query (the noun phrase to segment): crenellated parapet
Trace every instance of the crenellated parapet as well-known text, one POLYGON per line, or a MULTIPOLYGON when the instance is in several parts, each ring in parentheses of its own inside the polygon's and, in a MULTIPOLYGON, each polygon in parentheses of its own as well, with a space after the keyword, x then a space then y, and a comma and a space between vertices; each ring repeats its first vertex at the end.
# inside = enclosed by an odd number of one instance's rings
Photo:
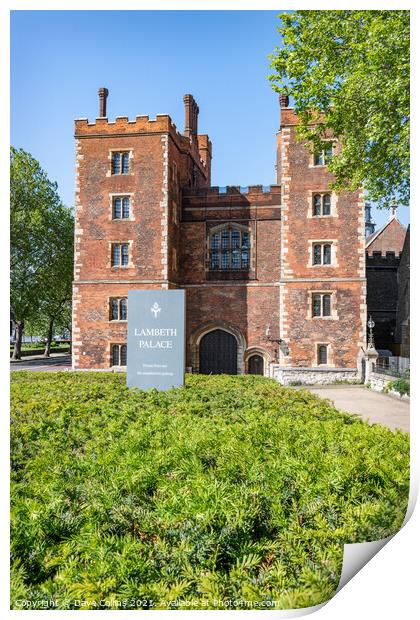
POLYGON ((125 116, 117 116, 114 121, 110 121, 107 117, 99 117, 93 122, 89 122, 87 118, 75 119, 75 137, 80 138, 87 136, 95 137, 97 136, 149 134, 165 132, 171 134, 175 141, 187 149, 189 144, 189 139, 179 133, 176 126, 172 121, 170 116, 166 114, 156 115, 156 119, 150 119, 148 115, 137 115, 134 121, 125 116))
POLYGON ((260 185, 244 187, 240 186, 214 187, 202 188, 195 190, 184 190, 182 204, 184 221, 210 218, 236 218, 280 219, 281 193, 281 187, 277 185, 264 186, 260 185))
POLYGON ((401 253, 396 253, 393 251, 389 251, 383 252, 379 251, 375 251, 371 254, 366 253, 366 268, 379 267, 392 268, 397 269, 400 263, 401 253))

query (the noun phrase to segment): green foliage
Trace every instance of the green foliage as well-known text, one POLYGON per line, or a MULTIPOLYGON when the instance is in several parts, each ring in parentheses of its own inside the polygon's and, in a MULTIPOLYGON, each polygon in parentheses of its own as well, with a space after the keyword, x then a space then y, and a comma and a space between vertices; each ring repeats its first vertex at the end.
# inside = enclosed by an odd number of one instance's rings
POLYGON ((11 308, 16 322, 22 326, 26 321, 32 321, 32 327, 39 328, 42 333, 46 332, 51 319, 62 320, 67 324, 70 312, 71 288, 73 264, 73 214, 61 203, 56 183, 52 183, 36 159, 22 149, 11 148, 10 159, 11 233, 11 308))
POLYGON ((337 179, 332 187, 337 190, 354 190, 363 185, 371 198, 384 207, 395 201, 408 205, 409 199, 409 68, 410 64, 409 43, 409 10, 309 10, 280 14, 281 24, 279 31, 282 37, 282 47, 275 49, 271 66, 276 72, 269 77, 277 91, 292 94, 301 125, 300 136, 309 142, 315 150, 322 148, 322 141, 329 129, 341 141, 342 149, 335 152, 329 167, 337 179), (314 120, 319 121, 318 125, 311 124, 314 120))
POLYGON ((404 378, 400 378, 390 383, 390 387, 391 389, 399 393, 401 396, 405 394, 410 396, 410 383, 409 379, 404 378))
POLYGON ((11 463, 12 467, 11 508, 12 608, 22 608, 22 599, 63 609, 92 608, 114 604, 138 608, 245 608, 249 601, 256 601, 255 608, 289 608, 315 605, 332 597, 340 577, 344 543, 375 540, 396 532, 404 520, 409 486, 409 435, 366 423, 349 414, 339 412, 328 403, 305 391, 280 387, 276 381, 254 376, 187 376, 186 386, 166 392, 127 390, 124 376, 98 373, 17 373, 12 375, 11 463))

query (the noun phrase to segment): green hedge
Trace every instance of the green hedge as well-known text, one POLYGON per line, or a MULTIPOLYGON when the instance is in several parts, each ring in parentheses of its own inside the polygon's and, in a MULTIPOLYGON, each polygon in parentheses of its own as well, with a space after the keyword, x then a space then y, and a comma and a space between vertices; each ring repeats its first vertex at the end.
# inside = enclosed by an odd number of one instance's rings
POLYGON ((406 511, 409 480, 409 435, 360 421, 356 417, 338 412, 329 403, 306 392, 282 388, 274 381, 260 377, 188 376, 186 387, 166 392, 127 390, 124 375, 15 372, 12 378, 12 499, 11 529, 12 575, 12 608, 53 606, 62 609, 121 607, 125 608, 272 609, 313 606, 332 597, 340 578, 343 544, 379 539, 399 530, 406 511))

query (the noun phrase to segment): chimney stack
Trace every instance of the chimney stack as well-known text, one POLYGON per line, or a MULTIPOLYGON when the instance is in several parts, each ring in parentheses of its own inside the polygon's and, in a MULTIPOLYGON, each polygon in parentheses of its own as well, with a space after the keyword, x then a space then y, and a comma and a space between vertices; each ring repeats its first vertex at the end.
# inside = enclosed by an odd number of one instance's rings
POLYGON ((198 118, 199 108, 192 95, 191 94, 187 94, 183 97, 185 109, 185 124, 184 135, 192 140, 197 141, 198 123, 198 118))
POLYGON ((98 89, 99 101, 99 117, 103 118, 106 117, 106 105, 107 99, 109 92, 107 88, 103 87, 102 87, 98 89))
POLYGON ((287 94, 283 93, 282 92, 279 96, 279 100, 280 106, 281 108, 285 108, 289 107, 289 97, 287 94))

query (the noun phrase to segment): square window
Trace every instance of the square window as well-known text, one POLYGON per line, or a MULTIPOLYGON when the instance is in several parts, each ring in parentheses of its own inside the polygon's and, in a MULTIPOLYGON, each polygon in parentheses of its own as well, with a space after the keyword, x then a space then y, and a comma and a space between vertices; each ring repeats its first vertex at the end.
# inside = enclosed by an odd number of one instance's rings
POLYGON ((111 347, 111 366, 126 366, 127 362, 127 344, 113 344, 111 347))
POLYGON ((110 321, 123 321, 127 320, 127 298, 126 297, 122 298, 110 298, 110 321))
POLYGON ((333 148, 332 144, 324 146, 326 147, 321 150, 314 153, 314 166, 323 166, 327 165, 331 161, 333 154, 333 148))
POLYGON ((312 265, 332 265, 332 243, 325 243, 317 242, 312 245, 312 265))
POLYGON ((112 156, 111 171, 112 175, 116 175, 127 174, 129 173, 129 152, 123 151, 125 152, 118 152, 114 151, 116 152, 112 152, 112 156))
POLYGON ((129 263, 129 243, 116 243, 112 244, 111 261, 111 266, 114 267, 127 266, 129 263))

